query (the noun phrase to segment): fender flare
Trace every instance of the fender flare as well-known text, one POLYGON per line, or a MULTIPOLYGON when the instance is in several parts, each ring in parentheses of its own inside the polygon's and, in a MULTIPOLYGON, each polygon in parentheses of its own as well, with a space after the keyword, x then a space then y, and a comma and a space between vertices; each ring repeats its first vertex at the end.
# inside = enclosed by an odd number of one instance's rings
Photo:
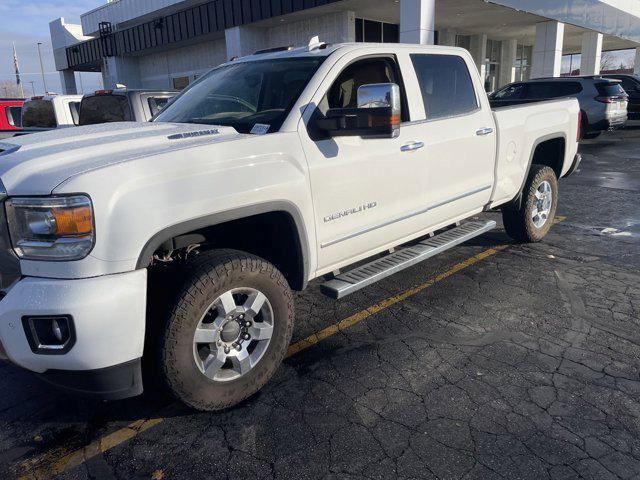
POLYGON ((554 133, 545 135, 536 139, 532 145, 527 167, 517 194, 509 203, 510 207, 516 210, 521 208, 523 189, 528 178, 533 164, 533 159, 536 151, 539 145, 547 141, 557 139, 563 139, 565 143, 565 151, 564 155, 565 157, 564 161, 566 161, 566 155, 567 135, 563 132, 554 133))
POLYGON ((310 266, 310 256, 308 236, 302 214, 294 203, 287 201, 273 201, 254 205, 241 207, 192 219, 169 226, 155 233, 146 243, 139 255, 136 265, 137 269, 147 268, 151 262, 153 254, 162 244, 171 239, 197 230, 222 224, 228 222, 267 213, 284 212, 290 216, 294 223, 297 234, 295 239, 302 268, 302 277, 299 282, 301 291, 305 288, 308 282, 310 266))

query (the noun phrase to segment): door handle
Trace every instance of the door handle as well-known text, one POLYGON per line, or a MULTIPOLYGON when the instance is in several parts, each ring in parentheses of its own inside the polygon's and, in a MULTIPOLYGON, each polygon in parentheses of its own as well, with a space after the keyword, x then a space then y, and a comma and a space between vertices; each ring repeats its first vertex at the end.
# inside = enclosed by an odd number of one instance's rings
POLYGON ((493 128, 489 127, 485 127, 476 131, 476 135, 481 136, 485 136, 490 134, 493 133, 493 128))
POLYGON ((404 152, 408 152, 415 151, 424 147, 426 145, 422 142, 415 142, 402 146, 400 151, 404 152))

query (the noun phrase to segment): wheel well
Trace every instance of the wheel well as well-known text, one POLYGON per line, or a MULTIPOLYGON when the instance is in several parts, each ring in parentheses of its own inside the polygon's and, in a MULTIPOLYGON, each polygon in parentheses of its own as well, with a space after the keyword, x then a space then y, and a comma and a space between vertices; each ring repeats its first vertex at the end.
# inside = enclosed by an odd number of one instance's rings
POLYGON ((557 177, 560 178, 565 158, 565 152, 566 142, 565 138, 558 137, 553 139, 545 140, 537 145, 533 155, 532 164, 536 164, 548 166, 552 168, 556 174, 557 177))
POLYGON ((151 267, 164 263, 180 263, 193 253, 222 248, 236 249, 259 256, 273 264, 280 270, 294 290, 302 290, 306 284, 304 256, 300 233, 294 219, 288 212, 274 211, 237 219, 187 232, 167 239, 155 250, 151 267))

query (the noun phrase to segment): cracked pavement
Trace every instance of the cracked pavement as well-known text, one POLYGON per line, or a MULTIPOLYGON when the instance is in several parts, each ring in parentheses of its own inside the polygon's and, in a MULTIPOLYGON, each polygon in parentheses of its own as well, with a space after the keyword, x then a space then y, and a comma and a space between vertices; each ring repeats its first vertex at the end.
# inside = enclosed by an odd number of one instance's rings
MULTIPOLYGON (((84 454, 88 460, 58 475, 67 479, 189 479, 193 478, 358 479, 631 479, 640 477, 640 129, 607 134, 580 147, 585 158, 577 175, 562 181, 558 215, 567 216, 540 245, 512 245, 286 360, 272 381, 261 392, 235 408, 216 414, 198 413, 177 408, 156 425, 101 453, 84 454)), ((55 464, 69 452, 95 442, 137 420, 153 416, 170 401, 156 393, 121 402, 98 403, 61 394, 12 365, 0 365, 0 478, 18 478, 33 458, 45 466, 55 464)), ((297 314, 294 342, 368 307, 422 283, 485 249, 510 242, 501 228, 337 302, 321 296, 318 281, 296 297, 297 314)))

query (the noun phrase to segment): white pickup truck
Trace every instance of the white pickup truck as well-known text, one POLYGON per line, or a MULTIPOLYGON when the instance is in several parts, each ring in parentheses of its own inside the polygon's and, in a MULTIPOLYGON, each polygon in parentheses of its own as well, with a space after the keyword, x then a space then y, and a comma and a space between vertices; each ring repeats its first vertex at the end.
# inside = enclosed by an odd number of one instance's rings
POLYGON ((18 135, 41 132, 59 128, 75 127, 78 123, 79 119, 79 111, 80 103, 83 97, 82 95, 65 95, 49 94, 45 96, 39 96, 28 99, 23 103, 22 110, 22 129, 18 135))
POLYGON ((182 93, 151 123, 116 123, 59 130, 17 138, 0 145, 0 176, 3 186, 0 232, 1 299, 0 304, 0 338, 6 358, 51 382, 71 390, 114 400, 142 392, 142 356, 180 400, 197 409, 216 410, 233 405, 259 390, 275 372, 286 353, 295 323, 292 290, 302 290, 312 278, 328 277, 321 290, 337 299, 497 226, 491 219, 464 221, 489 210, 502 209, 506 232, 519 242, 542 240, 551 226, 558 199, 558 179, 572 173, 578 165, 579 107, 575 98, 492 110, 471 56, 463 49, 413 45, 312 43, 309 47, 259 53, 218 66, 182 93))

